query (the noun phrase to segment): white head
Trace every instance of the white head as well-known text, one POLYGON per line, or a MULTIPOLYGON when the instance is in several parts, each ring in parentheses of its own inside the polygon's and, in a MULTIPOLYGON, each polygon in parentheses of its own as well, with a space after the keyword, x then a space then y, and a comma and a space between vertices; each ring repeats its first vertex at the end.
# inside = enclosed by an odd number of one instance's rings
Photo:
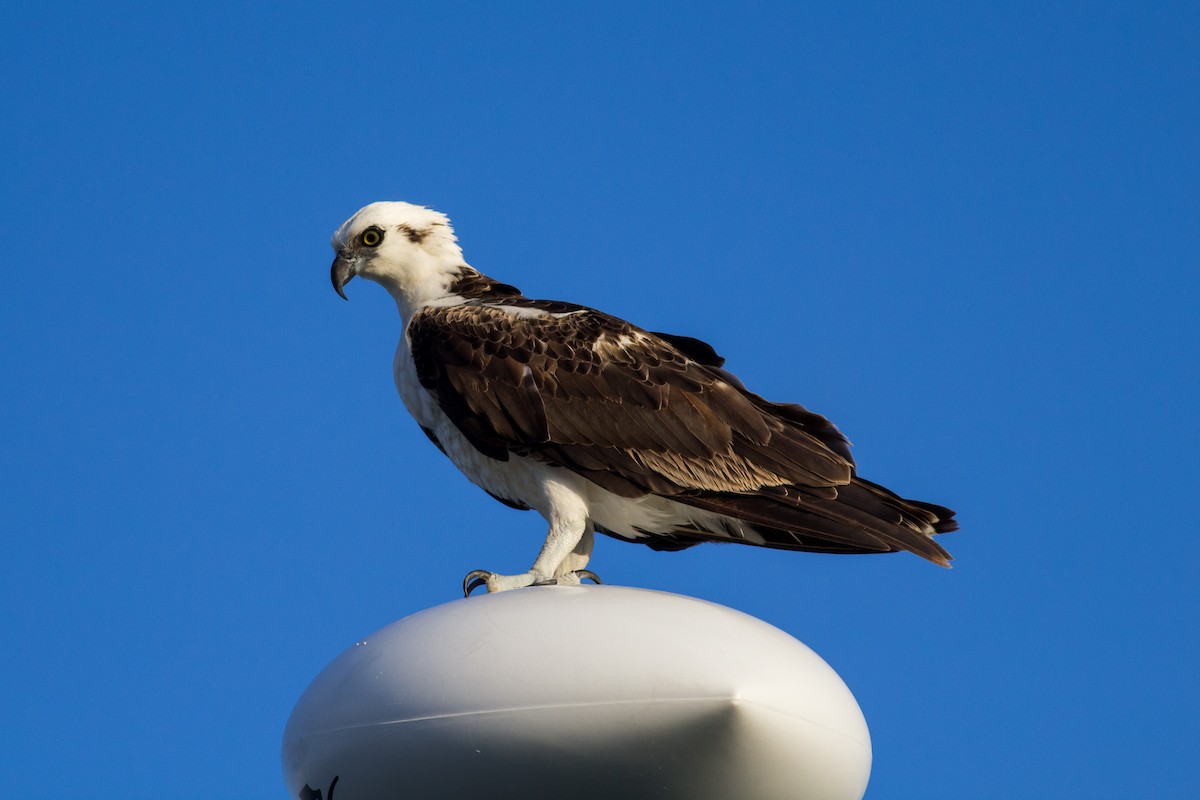
POLYGON ((429 208, 402 202, 376 202, 362 208, 340 226, 333 236, 331 244, 337 254, 330 271, 335 290, 344 298, 343 286, 356 275, 380 283, 394 296, 406 315, 423 303, 445 296, 451 283, 466 267, 461 250, 447 216, 429 208))

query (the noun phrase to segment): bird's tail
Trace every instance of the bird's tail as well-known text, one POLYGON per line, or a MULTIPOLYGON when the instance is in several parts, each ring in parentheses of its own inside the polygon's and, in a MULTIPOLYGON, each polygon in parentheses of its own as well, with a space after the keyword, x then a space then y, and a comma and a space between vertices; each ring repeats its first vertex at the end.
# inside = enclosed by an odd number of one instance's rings
POLYGON ((850 484, 837 488, 836 497, 818 497, 789 487, 749 494, 728 494, 708 493, 691 497, 675 497, 676 501, 748 523, 757 541, 735 535, 738 526, 705 530, 700 538, 744 542, 772 548, 821 552, 856 553, 910 551, 934 563, 948 567, 952 558, 946 550, 933 540, 934 535, 957 530, 958 524, 952 510, 936 504, 905 499, 875 483, 856 477, 850 484))

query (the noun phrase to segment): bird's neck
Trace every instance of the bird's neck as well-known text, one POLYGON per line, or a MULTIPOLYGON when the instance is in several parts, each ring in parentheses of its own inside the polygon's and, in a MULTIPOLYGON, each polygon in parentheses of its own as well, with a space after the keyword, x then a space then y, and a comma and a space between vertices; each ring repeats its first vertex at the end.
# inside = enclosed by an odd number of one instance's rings
POLYGON ((427 305, 452 301, 457 297, 454 288, 464 274, 476 274, 474 270, 460 260, 454 261, 436 259, 429 257, 421 263, 411 264, 404 274, 386 275, 377 279, 395 300, 402 322, 406 326, 413 315, 421 308, 427 305))

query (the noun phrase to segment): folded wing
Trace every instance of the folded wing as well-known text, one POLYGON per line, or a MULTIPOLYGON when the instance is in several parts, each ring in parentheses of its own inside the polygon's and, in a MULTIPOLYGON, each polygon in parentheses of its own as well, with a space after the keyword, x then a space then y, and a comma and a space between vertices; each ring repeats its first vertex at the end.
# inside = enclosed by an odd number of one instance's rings
POLYGON ((503 461, 513 453, 571 470, 623 498, 654 494, 747 523, 751 535, 741 538, 725 527, 705 528, 682 526, 652 546, 675 550, 708 539, 736 540, 785 549, 860 552, 908 550, 945 565, 949 557, 930 535, 955 528, 950 510, 902 498, 857 476, 846 439, 828 420, 797 405, 771 403, 745 389, 710 346, 693 338, 648 332, 600 312, 571 304, 538 302, 517 295, 497 302, 423 308, 412 318, 407 333, 420 382, 469 441, 483 453, 503 461))

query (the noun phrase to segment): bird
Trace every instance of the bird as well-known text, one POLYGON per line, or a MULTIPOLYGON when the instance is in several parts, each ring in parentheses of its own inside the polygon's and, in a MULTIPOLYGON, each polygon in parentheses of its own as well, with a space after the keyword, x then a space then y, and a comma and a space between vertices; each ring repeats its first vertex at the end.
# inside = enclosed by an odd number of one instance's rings
POLYGON ((692 337, 650 331, 593 308, 565 301, 535 299, 468 266, 448 216, 429 207, 403 202, 373 202, 356 212, 333 233, 331 279, 335 292, 346 300, 345 285, 355 276, 380 284, 396 302, 402 327, 392 369, 401 401, 432 443, 472 482, 506 506, 538 512, 548 525, 545 541, 528 571, 513 575, 473 569, 462 582, 465 595, 482 586, 490 593, 537 585, 601 582, 588 568, 596 532, 661 551, 676 551, 706 542, 730 542, 784 550, 849 554, 907 551, 947 568, 952 557, 933 537, 959 528, 953 511, 938 504, 906 499, 858 475, 848 440, 832 422, 800 405, 768 401, 745 387, 711 345, 692 337))

